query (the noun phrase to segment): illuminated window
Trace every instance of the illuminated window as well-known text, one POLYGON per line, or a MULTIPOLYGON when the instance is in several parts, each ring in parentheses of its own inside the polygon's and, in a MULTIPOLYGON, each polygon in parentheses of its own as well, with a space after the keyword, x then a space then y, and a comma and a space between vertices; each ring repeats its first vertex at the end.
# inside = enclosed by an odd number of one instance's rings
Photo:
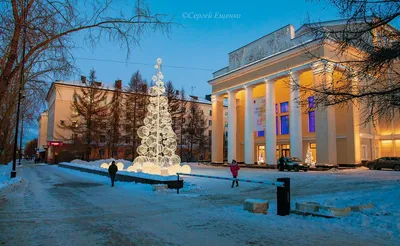
POLYGON ((309 112, 308 114, 309 120, 308 118, 309 126, 309 132, 315 132, 315 111, 311 111, 313 112, 309 112))
POLYGON ((279 117, 281 118, 281 133, 282 135, 289 134, 289 116, 287 115, 279 117))
POLYGON ((285 113, 289 112, 289 110, 288 106, 289 106, 288 102, 284 102, 280 103, 280 109, 281 113, 285 113))
POLYGON ((310 149, 316 149, 316 143, 310 143, 310 149))
POLYGON ((276 135, 279 135, 279 120, 277 115, 276 118, 276 135))
POLYGON ((312 96, 308 97, 308 106, 311 110, 311 108, 315 108, 314 97, 315 96, 312 96))

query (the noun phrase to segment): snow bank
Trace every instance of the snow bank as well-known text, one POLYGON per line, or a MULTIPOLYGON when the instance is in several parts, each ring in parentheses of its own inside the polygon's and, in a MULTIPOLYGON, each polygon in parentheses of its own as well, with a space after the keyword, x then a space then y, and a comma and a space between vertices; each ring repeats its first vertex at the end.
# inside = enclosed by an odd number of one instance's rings
POLYGON ((12 168, 12 164, 10 161, 7 165, 1 164, 0 165, 0 190, 8 186, 18 183, 19 183, 23 180, 19 177, 17 177, 12 179, 11 180, 10 175, 12 168))
MULTIPOLYGON (((175 175, 165 176, 155 175, 139 172, 138 173, 125 171, 126 170, 117 171, 119 175, 120 174, 127 176, 142 178, 160 181, 173 181, 177 180, 177 176, 175 175)), ((59 163, 61 164, 69 166, 73 166, 82 168, 87 169, 100 171, 108 174, 108 170, 100 167, 101 163, 107 162, 108 161, 112 161, 109 159, 107 160, 100 160, 92 162, 85 162, 84 164, 80 163, 79 164, 74 161, 70 163, 66 162, 59 163)), ((117 163, 121 160, 116 160, 117 163)))

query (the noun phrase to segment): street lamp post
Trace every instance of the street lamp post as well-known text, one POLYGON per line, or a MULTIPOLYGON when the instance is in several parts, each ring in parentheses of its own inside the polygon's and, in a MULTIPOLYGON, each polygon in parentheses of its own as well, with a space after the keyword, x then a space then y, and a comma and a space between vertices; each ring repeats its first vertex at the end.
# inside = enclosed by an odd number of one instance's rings
MULTIPOLYGON (((24 83, 24 71, 25 57, 26 37, 26 22, 25 17, 22 18, 24 18, 23 27, 24 28, 23 35, 23 44, 22 57, 22 61, 20 77, 20 81, 18 95, 18 100, 17 109, 15 134, 14 141, 13 162, 11 174, 11 178, 15 178, 16 176, 16 158, 18 142, 18 137, 20 109, 21 100, 24 86, 23 81, 24 83)), ((26 16, 25 15, 25 11, 23 11, 23 16, 26 16)))
MULTIPOLYGON (((21 127, 20 142, 20 148, 19 157, 19 161, 18 165, 20 166, 21 165, 22 157, 22 145, 23 135, 24 119, 24 111, 26 110, 22 110, 21 123, 21 127)), ((23 94, 22 99, 26 98, 25 97, 23 94)))

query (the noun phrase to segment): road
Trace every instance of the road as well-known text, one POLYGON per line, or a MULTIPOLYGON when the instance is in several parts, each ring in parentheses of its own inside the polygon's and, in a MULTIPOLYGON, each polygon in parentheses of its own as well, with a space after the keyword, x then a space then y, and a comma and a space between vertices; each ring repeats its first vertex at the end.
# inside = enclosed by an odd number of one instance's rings
MULTIPOLYGON (((323 229, 327 224, 320 219, 315 220, 306 220, 299 216, 292 215, 287 217, 267 216, 260 221, 260 216, 242 213, 243 194, 253 193, 259 194, 259 186, 237 190, 242 195, 234 195, 235 189, 227 188, 227 194, 192 194, 188 192, 178 195, 171 192, 152 192, 150 186, 118 183, 116 187, 110 187, 108 179, 92 177, 86 178, 75 171, 67 171, 56 166, 40 165, 25 165, 18 169, 18 176, 24 178, 22 184, 3 190, 0 194, 0 244, 11 245, 286 245, 308 245, 313 244, 336 245, 372 245, 385 244, 378 232, 362 233, 356 229, 343 227, 338 223, 323 229), (291 227, 297 230, 284 230, 291 227)), ((272 191, 269 198, 274 199, 275 195, 272 191)), ((385 243, 390 245, 391 241, 385 243)))

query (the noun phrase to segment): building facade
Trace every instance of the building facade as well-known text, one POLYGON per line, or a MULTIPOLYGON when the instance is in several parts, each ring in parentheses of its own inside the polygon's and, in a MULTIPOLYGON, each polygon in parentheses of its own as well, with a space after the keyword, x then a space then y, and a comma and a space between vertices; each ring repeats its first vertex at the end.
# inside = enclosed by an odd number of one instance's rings
MULTIPOLYGON (((300 105, 297 100, 301 94, 293 85, 319 85, 340 76, 345 72, 345 68, 335 65, 338 60, 336 44, 327 42, 322 45, 304 26, 297 30, 292 25, 288 25, 228 54, 229 65, 213 73, 213 78, 208 82, 212 87, 212 145, 212 163, 223 163, 222 149, 223 144, 222 132, 224 128, 223 121, 223 100, 228 100, 228 163, 235 159, 246 164, 263 163, 275 165, 279 156, 293 156, 303 160, 309 150, 318 164, 359 164, 363 160, 369 160, 384 156, 400 156, 400 121, 360 124, 365 121, 360 113, 363 105, 349 104, 345 107, 333 106, 323 109, 315 109, 313 95, 308 96, 308 105, 300 105)), ((336 28, 347 23, 343 21, 332 21, 321 23, 325 28, 336 28)), ((349 58, 357 57, 357 50, 354 49, 345 54, 349 58)), ((355 79, 350 83, 364 83, 355 79)))
MULTIPOLYGON (((80 93, 80 89, 88 85, 83 81, 74 81, 70 82, 64 81, 56 81, 51 85, 46 98, 48 105, 48 109, 38 117, 39 125, 38 150, 49 163, 56 163, 65 159, 59 155, 64 151, 73 143, 68 139, 73 139, 72 131, 62 127, 65 124, 70 124, 71 116, 74 112, 72 106, 74 92, 80 93)), ((211 102, 203 98, 192 96, 187 96, 187 111, 189 114, 190 101, 194 100, 202 111, 207 121, 208 129, 204 134, 211 136, 212 122, 211 102)), ((122 138, 118 152, 113 154, 114 157, 132 159, 132 149, 128 147, 131 146, 129 139, 133 139, 121 128, 122 138)), ((99 146, 93 148, 90 155, 90 159, 95 159, 106 158, 108 154, 105 144, 100 142, 99 146)), ((114 89, 103 86, 100 87, 107 92, 104 102, 106 104, 112 100, 114 89)), ((182 145, 186 148, 188 143, 183 142, 182 145)), ((223 112, 228 111, 225 105, 223 112)), ((130 93, 123 90, 123 94, 130 93)), ((83 158, 83 156, 76 156, 76 158, 83 158)), ((203 157, 209 159, 212 157, 203 157)), ((224 122, 225 126, 228 123, 224 122)))

